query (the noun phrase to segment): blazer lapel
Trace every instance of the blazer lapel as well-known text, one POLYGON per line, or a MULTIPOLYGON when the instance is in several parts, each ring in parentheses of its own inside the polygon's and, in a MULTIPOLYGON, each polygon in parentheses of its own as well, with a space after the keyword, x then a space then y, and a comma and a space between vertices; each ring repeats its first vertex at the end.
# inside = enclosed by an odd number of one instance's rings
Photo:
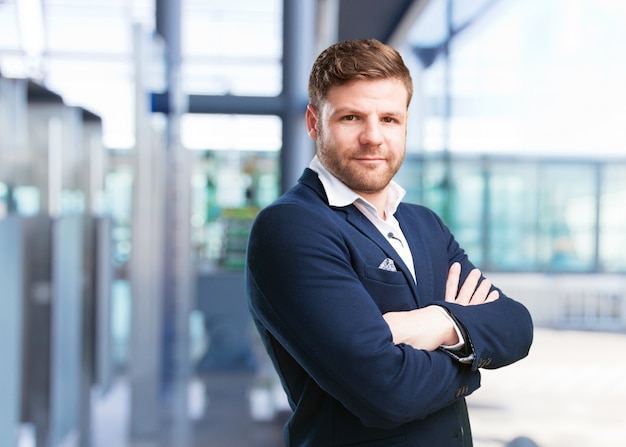
POLYGON ((394 260, 399 269, 405 276, 407 283, 410 287, 415 299, 417 305, 419 305, 419 298, 417 286, 414 280, 411 272, 400 256, 389 242, 369 219, 362 214, 354 205, 341 209, 346 215, 346 220, 381 248, 386 255, 394 260))

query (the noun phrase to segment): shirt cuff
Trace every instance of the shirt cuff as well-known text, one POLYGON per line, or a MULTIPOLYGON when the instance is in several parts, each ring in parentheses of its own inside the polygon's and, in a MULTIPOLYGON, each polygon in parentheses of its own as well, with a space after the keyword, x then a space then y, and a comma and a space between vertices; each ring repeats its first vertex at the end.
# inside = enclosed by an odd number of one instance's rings
POLYGON ((440 310, 453 325, 455 331, 459 340, 458 344, 452 345, 441 345, 440 347, 444 349, 452 351, 462 349, 465 345, 465 340, 463 336, 462 332, 456 322, 450 315, 446 309, 440 306, 435 305, 436 308, 440 310))

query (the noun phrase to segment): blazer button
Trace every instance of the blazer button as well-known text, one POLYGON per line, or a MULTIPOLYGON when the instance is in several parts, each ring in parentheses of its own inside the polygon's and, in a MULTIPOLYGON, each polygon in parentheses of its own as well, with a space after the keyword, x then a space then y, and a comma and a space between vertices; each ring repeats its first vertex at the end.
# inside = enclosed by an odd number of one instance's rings
POLYGON ((469 390, 469 386, 465 385, 460 387, 456 390, 455 397, 456 398, 458 398, 467 394, 469 390))
POLYGON ((478 368, 482 368, 488 366, 492 361, 492 357, 485 359, 480 359, 478 363, 478 368))

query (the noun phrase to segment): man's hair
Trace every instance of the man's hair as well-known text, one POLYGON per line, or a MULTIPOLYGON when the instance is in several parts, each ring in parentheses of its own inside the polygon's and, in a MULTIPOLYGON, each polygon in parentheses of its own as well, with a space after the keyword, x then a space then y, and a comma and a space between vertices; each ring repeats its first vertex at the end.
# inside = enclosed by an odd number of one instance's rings
POLYGON ((337 43, 329 47, 318 56, 314 63, 310 74, 308 91, 310 102, 315 109, 319 109, 330 88, 342 85, 354 80, 363 79, 373 80, 378 79, 394 78, 400 80, 404 85, 408 93, 407 108, 410 102, 413 92, 413 87, 411 75, 402 58, 397 50, 374 39, 356 39, 337 43))

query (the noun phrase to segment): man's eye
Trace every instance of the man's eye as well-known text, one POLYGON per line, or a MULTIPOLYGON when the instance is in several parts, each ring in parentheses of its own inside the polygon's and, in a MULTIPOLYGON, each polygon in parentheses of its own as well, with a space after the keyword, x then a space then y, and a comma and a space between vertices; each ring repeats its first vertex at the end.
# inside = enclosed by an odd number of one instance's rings
POLYGON ((353 121, 357 119, 358 118, 354 115, 347 115, 346 117, 345 115, 343 119, 346 121, 353 121))
POLYGON ((389 123, 393 123, 397 121, 395 120, 397 119, 389 117, 385 117, 384 119, 383 117, 383 122, 389 123))

